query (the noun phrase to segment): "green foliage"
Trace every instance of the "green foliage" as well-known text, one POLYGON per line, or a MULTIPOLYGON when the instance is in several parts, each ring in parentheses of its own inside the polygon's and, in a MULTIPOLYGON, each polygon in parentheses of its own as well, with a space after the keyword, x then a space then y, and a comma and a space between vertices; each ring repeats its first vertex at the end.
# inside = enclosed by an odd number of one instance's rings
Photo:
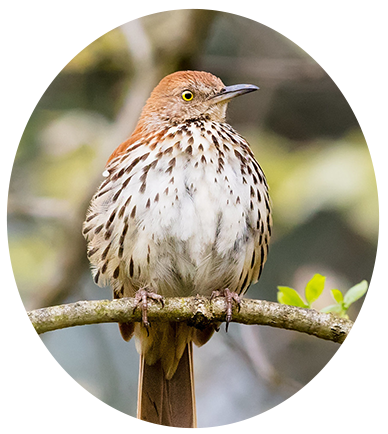
POLYGON ((309 309, 311 307, 312 303, 318 299, 323 291, 326 278, 326 277, 319 274, 315 274, 311 280, 307 283, 305 290, 305 294, 309 309))
MULTIPOLYGON (((279 303, 306 308, 312 308, 312 303, 316 301, 321 295, 324 289, 326 277, 316 273, 311 280, 307 284, 305 288, 305 301, 295 289, 285 286, 278 286, 278 291, 277 298, 279 303)), ((339 289, 331 289, 331 294, 335 302, 335 303, 325 307, 321 310, 322 312, 331 313, 344 318, 348 318, 347 312, 351 304, 352 304, 363 296, 366 292, 368 288, 368 284, 365 279, 351 288, 344 295, 339 289)))
POLYGON ((279 303, 301 307, 308 307, 302 298, 293 288, 282 286, 278 286, 278 301, 279 303))

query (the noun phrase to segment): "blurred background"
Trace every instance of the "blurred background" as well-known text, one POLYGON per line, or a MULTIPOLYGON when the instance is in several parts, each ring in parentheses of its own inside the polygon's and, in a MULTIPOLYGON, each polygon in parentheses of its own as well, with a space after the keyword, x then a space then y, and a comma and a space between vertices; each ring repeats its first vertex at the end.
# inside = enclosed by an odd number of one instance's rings
MULTIPOLYGON (((259 283, 250 288, 247 297, 276 301, 277 285, 291 286, 303 293, 305 285, 315 272, 327 276, 325 293, 314 305, 318 309, 332 303, 329 289, 336 288, 344 291, 364 279, 370 281, 375 258, 378 232, 378 202, 374 173, 368 149, 356 118, 343 95, 323 69, 299 47, 280 34, 261 24, 235 15, 205 10, 179 10, 147 16, 112 30, 81 51, 55 78, 37 105, 24 132, 15 160, 9 191, 9 245, 15 278, 26 310, 80 300, 105 299, 112 297, 109 288, 99 288, 92 282, 81 228, 89 201, 100 182, 106 161, 114 149, 131 134, 147 97, 162 77, 177 70, 190 69, 209 71, 221 78, 225 84, 250 83, 259 85, 260 91, 248 97, 235 100, 229 107, 228 120, 249 142, 267 177, 273 202, 274 226, 269 258, 259 283)), ((206 346, 194 350, 199 427, 206 427, 227 424, 254 416, 280 403, 298 391, 318 373, 338 350, 339 345, 290 331, 233 324, 226 335, 223 327, 206 346)), ((115 323, 72 328, 43 335, 42 340, 54 357, 73 378, 98 398, 122 412, 135 416, 138 369, 138 358, 133 340, 128 344, 121 339, 115 323)), ((352 306, 348 316, 355 321, 362 303, 362 299, 352 306)))

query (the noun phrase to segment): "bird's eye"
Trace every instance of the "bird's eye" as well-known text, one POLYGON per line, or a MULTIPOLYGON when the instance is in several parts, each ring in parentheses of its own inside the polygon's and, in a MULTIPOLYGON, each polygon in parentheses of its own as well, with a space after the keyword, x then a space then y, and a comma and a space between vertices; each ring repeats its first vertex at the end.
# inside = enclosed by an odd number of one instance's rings
POLYGON ((189 91, 191 90, 186 90, 184 91, 183 91, 181 95, 183 100, 186 101, 190 101, 192 100, 194 96, 193 92, 189 91))

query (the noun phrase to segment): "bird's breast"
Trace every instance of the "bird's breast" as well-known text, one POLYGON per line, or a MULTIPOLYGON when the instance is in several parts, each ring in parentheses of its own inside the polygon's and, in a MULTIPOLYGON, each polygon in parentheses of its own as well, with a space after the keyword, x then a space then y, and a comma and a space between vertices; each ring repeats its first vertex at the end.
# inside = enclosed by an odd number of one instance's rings
POLYGON ((227 125, 197 122, 192 124, 172 127, 154 142, 151 135, 144 143, 135 143, 123 154, 115 158, 107 169, 107 179, 102 184, 93 201, 89 215, 95 228, 91 231, 92 243, 102 251, 108 251, 105 257, 96 260, 96 265, 100 272, 99 279, 104 274, 109 278, 122 274, 138 283, 134 286, 147 285, 158 286, 165 295, 189 295, 193 293, 207 293, 210 287, 217 289, 223 285, 230 286, 241 268, 247 246, 254 242, 255 234, 259 229, 259 221, 268 214, 267 189, 264 178, 245 141, 227 125))

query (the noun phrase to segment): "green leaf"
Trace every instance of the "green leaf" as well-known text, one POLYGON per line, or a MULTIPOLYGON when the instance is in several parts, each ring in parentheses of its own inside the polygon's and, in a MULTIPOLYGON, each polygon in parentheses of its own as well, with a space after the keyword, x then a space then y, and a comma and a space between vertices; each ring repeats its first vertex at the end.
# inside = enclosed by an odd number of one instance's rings
POLYGON ((297 291, 296 291, 292 288, 284 286, 279 286, 277 287, 279 291, 277 296, 279 303, 289 305, 300 307, 307 307, 306 303, 304 301, 298 293, 297 291))
POLYGON ((343 301, 343 295, 341 291, 337 289, 332 289, 331 292, 334 299, 337 303, 341 304, 343 301))
POLYGON ((344 304, 347 309, 352 303, 353 303, 360 298, 365 294, 368 288, 368 282, 364 280, 351 288, 347 291, 344 297, 344 304))
POLYGON ((332 304, 334 305, 330 305, 322 309, 321 312, 327 313, 331 313, 339 315, 341 315, 343 311, 343 308, 341 304, 332 304))
POLYGON ((319 274, 315 274, 311 280, 307 283, 305 290, 305 294, 309 307, 312 303, 318 299, 322 292, 323 291, 326 277, 319 274))
POLYGON ((287 305, 287 300, 284 294, 285 293, 283 293, 279 291, 277 294, 277 299, 280 304, 284 304, 287 305))

